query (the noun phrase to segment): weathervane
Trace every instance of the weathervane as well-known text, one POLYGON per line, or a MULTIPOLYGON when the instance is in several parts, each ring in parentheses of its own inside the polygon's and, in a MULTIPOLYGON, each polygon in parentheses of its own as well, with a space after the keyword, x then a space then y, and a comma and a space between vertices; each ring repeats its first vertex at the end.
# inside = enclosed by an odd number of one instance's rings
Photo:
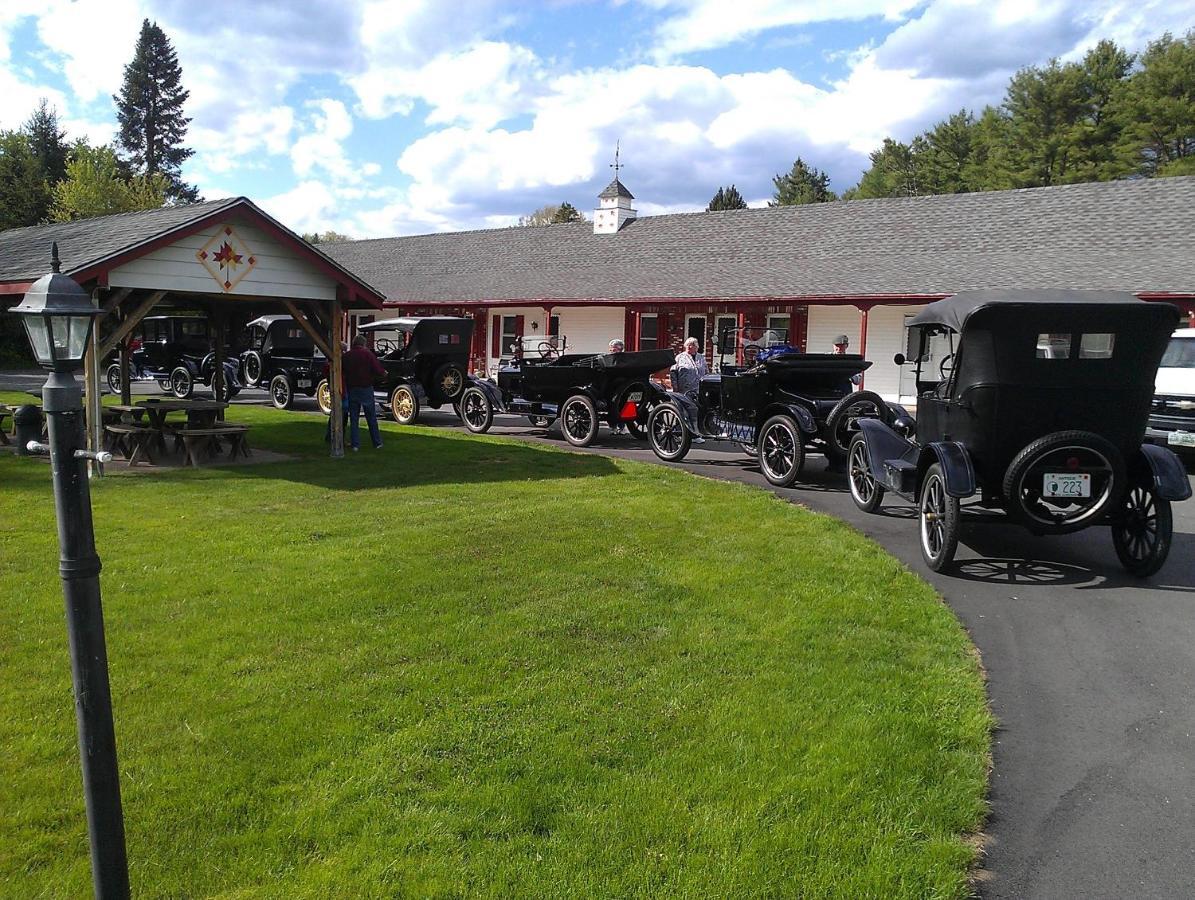
POLYGON ((609 166, 614 170, 615 181, 616 179, 617 181, 619 169, 623 167, 619 162, 620 144, 620 140, 616 142, 615 162, 609 166))

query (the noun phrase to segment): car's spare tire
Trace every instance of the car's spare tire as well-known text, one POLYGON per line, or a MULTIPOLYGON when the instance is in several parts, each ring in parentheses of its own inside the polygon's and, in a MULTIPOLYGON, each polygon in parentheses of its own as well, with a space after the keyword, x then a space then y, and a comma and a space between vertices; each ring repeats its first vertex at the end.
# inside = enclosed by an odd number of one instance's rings
POLYGON ((877 418, 885 424, 891 427, 895 420, 895 416, 884 400, 877 394, 871 391, 862 390, 853 392, 840 400, 832 410, 826 420, 826 455, 835 461, 843 461, 847 457, 852 439, 858 431, 856 421, 860 418, 877 418))
POLYGON ((259 353, 253 350, 249 350, 244 353, 241 358, 242 362, 242 370, 245 384, 249 386, 256 387, 260 384, 263 372, 263 362, 259 353))
POLYGON ((1007 468, 1002 485, 1008 511, 1031 530, 1040 533, 1068 533, 1090 526, 1116 507, 1127 486, 1125 461, 1121 452, 1108 440, 1094 433, 1083 431, 1061 431, 1040 438, 1030 443, 1017 454, 1007 468))
POLYGON ((465 389, 466 377, 463 367, 456 363, 450 362, 443 364, 436 369, 433 375, 430 393, 438 403, 455 401, 465 389))

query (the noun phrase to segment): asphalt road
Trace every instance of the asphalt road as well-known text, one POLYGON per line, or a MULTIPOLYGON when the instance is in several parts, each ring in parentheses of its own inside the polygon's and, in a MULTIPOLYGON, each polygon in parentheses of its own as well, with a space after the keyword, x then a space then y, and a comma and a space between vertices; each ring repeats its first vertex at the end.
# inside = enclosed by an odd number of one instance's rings
MULTIPOLYGON (((843 519, 874 539, 938 589, 964 625, 982 654, 993 708, 998 720, 981 892, 987 898, 1171 898, 1195 895, 1195 711, 1189 699, 1195 676, 1195 502, 1175 505, 1175 537, 1169 562, 1159 575, 1143 583, 1122 574, 1105 528, 1064 537, 1036 538, 1015 527, 976 521, 964 528, 956 571, 944 576, 930 572, 921 562, 912 508, 899 499, 887 501, 879 516, 857 512, 841 477, 825 473, 821 458, 810 457, 804 482, 777 495, 843 519)), ((757 467, 732 445, 711 443, 696 447, 679 467, 706 476, 768 487, 757 467)), ((660 464, 646 444, 603 430, 591 452, 660 464)), ((546 435, 518 417, 497 417, 491 433, 567 446, 555 427, 546 435)), ((451 411, 424 411, 421 425, 460 428, 451 411)), ((0 375, 0 390, 36 387, 42 379, 0 375)), ((265 401, 264 393, 247 390, 239 402, 265 401)), ((297 408, 315 410, 313 401, 300 399, 297 408)))

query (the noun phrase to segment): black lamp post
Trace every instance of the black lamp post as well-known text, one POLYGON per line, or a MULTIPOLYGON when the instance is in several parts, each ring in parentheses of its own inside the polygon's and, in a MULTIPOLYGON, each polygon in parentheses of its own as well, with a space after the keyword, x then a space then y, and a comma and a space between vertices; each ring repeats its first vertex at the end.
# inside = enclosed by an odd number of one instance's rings
POLYGON ((85 450, 82 392, 72 373, 80 368, 98 310, 75 280, 61 274, 56 243, 52 251, 52 272, 36 281, 13 312, 21 314, 35 357, 51 373, 43 389, 43 404, 48 423, 48 447, 31 442, 28 449, 50 453, 60 547, 60 573, 63 583, 79 743, 88 825, 95 897, 104 899, 129 897, 129 885, 99 581, 101 565, 95 549, 86 460, 108 461, 110 455, 85 450))

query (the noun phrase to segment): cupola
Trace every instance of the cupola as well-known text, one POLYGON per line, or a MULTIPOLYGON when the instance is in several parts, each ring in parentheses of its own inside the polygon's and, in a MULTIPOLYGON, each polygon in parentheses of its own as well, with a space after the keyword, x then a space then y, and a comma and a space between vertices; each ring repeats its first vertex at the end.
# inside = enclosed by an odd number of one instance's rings
POLYGON ((599 194, 599 206, 594 210, 593 221, 593 230, 595 234, 618 232, 625 223, 637 218, 637 211, 631 206, 634 197, 618 178, 618 170, 622 167, 619 161, 619 150, 616 144, 615 163, 611 165, 615 172, 614 180, 599 194))

